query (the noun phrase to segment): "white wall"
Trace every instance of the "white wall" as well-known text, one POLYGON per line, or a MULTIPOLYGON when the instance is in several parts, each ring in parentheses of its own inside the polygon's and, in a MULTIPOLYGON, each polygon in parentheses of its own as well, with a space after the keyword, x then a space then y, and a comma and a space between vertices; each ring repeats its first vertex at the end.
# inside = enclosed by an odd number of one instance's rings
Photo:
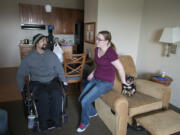
POLYGON ((95 0, 85 0, 85 12, 87 12, 85 15, 85 23, 94 19, 97 23, 97 31, 103 30, 107 30, 111 31, 113 39, 112 39, 116 46, 119 54, 131 54, 136 62, 137 71, 140 77, 144 78, 149 79, 150 75, 157 73, 161 71, 165 71, 169 76, 173 78, 173 83, 169 86, 172 88, 173 92, 171 103, 176 106, 180 108, 180 89, 179 91, 180 85, 178 82, 180 79, 180 48, 178 48, 176 56, 172 54, 169 58, 164 56, 164 51, 166 48, 162 44, 158 42, 161 34, 164 27, 171 27, 180 26, 180 19, 179 15, 180 11, 180 0, 136 0, 132 2, 131 0, 98 0, 98 4, 95 0), (97 8, 94 4, 97 4, 97 8))
POLYGON ((138 50, 137 66, 137 70, 140 76, 147 78, 152 74, 156 73, 160 71, 165 71, 169 76, 173 78, 173 83, 169 86, 171 87, 173 91, 173 95, 171 101, 172 104, 179 107, 180 109, 180 82, 179 84, 180 76, 180 48, 178 48, 176 56, 172 54, 169 58, 165 57, 163 52, 165 48, 163 46, 159 41, 160 36, 164 27, 172 27, 179 26, 180 28, 180 1, 178 0, 145 0, 144 4, 142 20, 141 31, 138 50))
POLYGON ((110 31, 112 35, 112 41, 115 45, 117 49, 118 54, 128 54, 132 56, 135 62, 136 62, 138 46, 139 37, 140 33, 141 20, 143 5, 143 0, 133 0, 133 3, 132 0, 98 0, 98 10, 97 31, 106 30, 110 31))
MULTIPOLYGON (((84 0, 84 22, 86 23, 91 22, 95 22, 97 25, 97 14, 98 4, 98 0, 84 0)), ((92 56, 94 56, 94 52, 93 48, 95 48, 95 44, 91 44, 84 42, 84 51, 86 51, 86 49, 91 50, 92 56)))
POLYGON ((17 0, 1 0, 0 9, 0 32, 0 67, 10 67, 17 66, 19 61, 18 42, 19 44, 20 36, 20 31, 19 27, 20 21, 18 17, 18 11, 17 0))
MULTIPOLYGON (((50 0, 52 1, 44 0, 1 0, 0 9, 0 68, 5 67, 15 67, 19 66, 20 60, 20 56, 18 45, 20 41, 26 38, 32 39, 33 35, 40 33, 47 35, 47 31, 43 30, 21 30, 20 27, 20 22, 18 4, 20 2, 34 4, 43 4, 47 2, 52 5, 54 6, 55 5, 59 7, 83 9, 83 0, 50 0)), ((64 38, 66 39, 68 38, 72 39, 74 35, 56 35, 60 38, 64 38)))
POLYGON ((96 22, 97 20, 97 12, 98 4, 98 0, 84 0, 84 22, 96 22))

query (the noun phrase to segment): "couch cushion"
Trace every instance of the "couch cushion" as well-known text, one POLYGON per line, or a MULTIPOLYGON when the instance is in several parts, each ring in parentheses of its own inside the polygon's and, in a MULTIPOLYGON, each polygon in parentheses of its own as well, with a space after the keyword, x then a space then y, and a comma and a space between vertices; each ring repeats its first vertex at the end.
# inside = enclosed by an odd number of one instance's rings
POLYGON ((119 58, 124 68, 126 75, 131 75, 129 76, 137 77, 136 68, 132 57, 127 55, 128 56, 125 55, 123 56, 119 56, 119 58))
MULTIPOLYGON (((129 76, 137 77, 136 68, 134 63, 132 57, 127 55, 122 55, 124 56, 119 56, 119 60, 120 60, 124 68, 126 76, 127 75, 131 75, 129 76)), ((116 71, 115 79, 114 83, 114 87, 113 88, 117 91, 121 92, 122 91, 122 87, 118 72, 116 71)))
POLYGON ((158 111, 153 113, 149 115, 149 114, 135 118, 143 127, 153 135, 168 135, 173 134, 177 132, 180 132, 180 115, 179 113, 172 111, 174 110, 170 110, 164 111, 158 111))
POLYGON ((129 115, 130 117, 140 114, 151 111, 156 110, 162 108, 162 101, 159 99, 143 94, 139 92, 136 92, 135 95, 131 96, 132 97, 127 97, 127 98, 129 105, 129 115))
POLYGON ((106 104, 112 109, 115 110, 114 106, 115 108, 115 101, 120 98, 123 99, 127 100, 126 97, 119 92, 114 90, 111 90, 109 91, 103 95, 101 97, 106 104))

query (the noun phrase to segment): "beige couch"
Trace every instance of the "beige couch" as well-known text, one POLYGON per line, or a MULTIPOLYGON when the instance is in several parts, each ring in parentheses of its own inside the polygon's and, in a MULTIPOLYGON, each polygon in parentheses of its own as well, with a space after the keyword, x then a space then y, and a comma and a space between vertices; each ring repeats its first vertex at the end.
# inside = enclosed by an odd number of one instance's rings
MULTIPOLYGON (((127 130, 127 126, 128 122, 132 126, 134 117, 144 113, 155 111, 155 110, 166 109, 168 108, 168 104, 170 100, 171 94, 171 88, 151 81, 136 78, 135 83, 137 92, 136 93, 136 94, 131 97, 127 97, 121 94, 122 86, 121 87, 121 82, 117 74, 116 73, 115 83, 113 89, 111 90, 95 101, 95 105, 99 116, 112 133, 114 135, 126 135, 127 130)), ((120 56, 119 58, 123 65, 125 70, 126 74, 132 76, 137 77, 136 70, 134 63, 131 56, 120 56)))

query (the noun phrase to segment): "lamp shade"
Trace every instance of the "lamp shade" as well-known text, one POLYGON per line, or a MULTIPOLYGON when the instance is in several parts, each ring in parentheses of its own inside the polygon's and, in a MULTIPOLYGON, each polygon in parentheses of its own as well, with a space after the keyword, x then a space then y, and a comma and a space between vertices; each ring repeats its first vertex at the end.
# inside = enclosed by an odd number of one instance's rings
POLYGON ((164 28, 163 32, 162 33, 161 37, 159 41, 161 42, 168 43, 175 43, 180 42, 180 28, 179 27, 176 27, 172 28, 164 28))

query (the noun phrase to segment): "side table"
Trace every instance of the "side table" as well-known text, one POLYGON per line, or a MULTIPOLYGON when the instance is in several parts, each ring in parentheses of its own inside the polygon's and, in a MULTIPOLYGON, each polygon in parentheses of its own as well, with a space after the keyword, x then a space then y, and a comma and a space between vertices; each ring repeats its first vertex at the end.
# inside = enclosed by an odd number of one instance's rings
POLYGON ((154 82, 156 82, 164 85, 169 86, 173 80, 171 77, 167 76, 165 76, 162 80, 157 78, 161 78, 161 75, 153 75, 150 80, 154 82))

